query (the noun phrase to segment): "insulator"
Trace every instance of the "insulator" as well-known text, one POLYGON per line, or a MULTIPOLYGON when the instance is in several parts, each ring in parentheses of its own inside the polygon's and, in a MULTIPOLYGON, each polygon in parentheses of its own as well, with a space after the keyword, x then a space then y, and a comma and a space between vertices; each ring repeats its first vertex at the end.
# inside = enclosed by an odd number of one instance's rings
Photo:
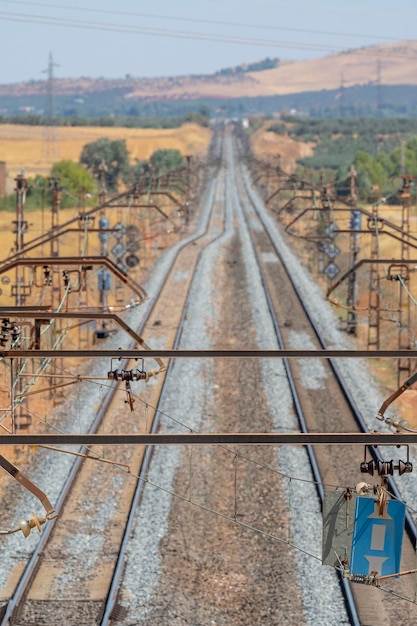
POLYGON ((63 272, 64 286, 66 287, 70 287, 70 279, 68 270, 64 270, 63 272))
POLYGON ((108 372, 108 378, 113 380, 122 381, 131 380, 127 375, 126 371, 124 370, 116 370, 108 372))
POLYGON ((98 287, 99 291, 109 291, 111 288, 111 275, 109 271, 103 268, 99 270, 98 275, 98 287))
POLYGON ((370 487, 370 485, 364 482, 360 482, 356 485, 355 489, 357 494, 360 495, 364 495, 367 493, 369 493, 370 487))
POLYGON ((1 326, 1 330, 2 332, 6 332, 8 333, 10 331, 11 325, 10 319, 6 318, 5 317, 2 321, 1 326))
POLYGON ((15 347, 20 348, 20 342, 21 328, 14 324, 11 329, 11 335, 12 343, 15 347))
POLYGON ((350 229, 353 230, 361 230, 361 217, 362 215, 360 211, 356 210, 352 210, 351 212, 350 223, 350 229))
POLYGON ((50 266, 43 266, 44 282, 45 286, 50 286, 52 283, 51 271, 49 267, 50 266))
POLYGON ((128 225, 126 228, 126 238, 127 242, 131 242, 137 240, 139 236, 139 231, 138 227, 132 224, 133 225, 128 225))
POLYGON ((6 318, 5 317, 2 321, 0 329, 0 343, 3 347, 6 345, 9 338, 11 327, 10 319, 6 318))
POLYGON ((368 462, 365 461, 360 464, 360 469, 361 473, 368 473, 371 475, 375 474, 374 473, 375 465, 373 460, 372 460, 368 462))
POLYGON ((390 461, 377 461, 376 464, 376 468, 379 476, 382 476, 393 475, 394 471, 394 465, 392 460, 390 461))
POLYGON ((135 380, 133 373, 133 370, 121 370, 121 374, 122 378, 123 381, 128 382, 135 380))
POLYGON ((111 332, 107 329, 105 324, 103 322, 102 328, 95 331, 95 338, 98 339, 105 339, 109 337, 110 333, 111 332))
POLYGON ((132 380, 138 381, 139 380, 146 380, 147 378, 147 373, 144 371, 139 370, 130 371, 132 372, 132 380))
MULTIPOLYGON (((99 220, 99 228, 102 229, 109 229, 109 220, 106 216, 101 216, 99 220)), ((105 243, 109 240, 110 234, 109 232, 99 232, 99 240, 101 243, 105 243)))
POLYGON ((33 514, 31 520, 20 520, 19 523, 18 529, 21 530, 26 539, 29 535, 32 528, 37 528, 38 532, 41 533, 41 525, 46 523, 46 516, 34 516, 33 514))
POLYGON ((412 463, 408 461, 404 462, 400 460, 399 461, 398 467, 399 475, 401 476, 405 473, 410 473, 413 471, 413 467, 412 463))
POLYGON ((86 223, 88 227, 89 223, 94 221, 95 220, 95 216, 89 215, 90 214, 80 212, 78 218, 79 223, 85 225, 86 223))
POLYGON ((29 526, 29 521, 24 520, 20 520, 19 523, 19 528, 22 532, 25 538, 26 538, 29 536, 31 529, 30 524, 29 526))
POLYGON ((146 380, 147 375, 146 372, 139 370, 125 370, 116 370, 108 372, 108 378, 115 380, 128 382, 131 381, 146 380))

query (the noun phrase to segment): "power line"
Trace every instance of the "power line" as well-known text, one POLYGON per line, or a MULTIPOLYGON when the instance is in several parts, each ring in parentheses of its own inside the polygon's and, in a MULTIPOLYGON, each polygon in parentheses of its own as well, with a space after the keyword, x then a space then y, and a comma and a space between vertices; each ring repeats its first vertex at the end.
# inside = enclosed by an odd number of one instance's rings
POLYGON ((365 38, 381 41, 394 42, 396 38, 359 33, 351 33, 331 31, 324 31, 313 29, 304 29, 261 24, 254 24, 222 20, 182 17, 167 15, 163 15, 126 11, 119 11, 104 9, 93 9, 85 7, 64 5, 58 5, 50 3, 38 2, 30 2, 26 0, 0 0, 0 2, 33 6, 63 10, 67 10, 109 15, 113 15, 144 18, 149 19, 165 20, 181 22, 209 24, 218 25, 275 31, 280 31, 331 36, 365 38))
POLYGON ((379 57, 384 56, 409 59, 417 56, 413 50, 408 54, 390 49, 384 50, 377 46, 374 52, 369 48, 351 48, 330 46, 321 44, 306 43, 237 36, 224 35, 213 33, 204 33, 193 31, 184 31, 151 27, 146 27, 123 24, 117 24, 59 18, 51 16, 35 15, 20 13, 0 12, 0 17, 7 21, 25 22, 48 26, 58 26, 88 30, 92 30, 163 37, 201 41, 209 41, 221 43, 241 44, 262 47, 306 50, 320 52, 326 52, 335 54, 350 51, 369 55, 374 54, 379 57))
POLYGON ((332 46, 327 46, 319 44, 310 44, 254 38, 224 35, 212 33, 204 33, 189 31, 181 31, 170 29, 166 29, 151 27, 141 27, 130 25, 77 20, 19 13, 0 12, 0 15, 4 20, 34 23, 41 25, 62 26, 66 27, 115 32, 130 34, 140 34, 175 38, 210 41, 258 46, 266 46, 282 48, 293 48, 297 49, 333 52, 342 51, 345 49, 332 46))

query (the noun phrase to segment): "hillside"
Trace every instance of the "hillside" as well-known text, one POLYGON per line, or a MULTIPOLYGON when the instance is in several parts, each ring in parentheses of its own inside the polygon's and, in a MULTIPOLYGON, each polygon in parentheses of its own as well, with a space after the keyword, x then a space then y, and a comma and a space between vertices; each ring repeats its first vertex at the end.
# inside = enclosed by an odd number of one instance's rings
POLYGON ((87 143, 105 137, 114 140, 125 139, 133 163, 135 159, 144 160, 149 158, 153 152, 159 149, 178 149, 183 155, 188 154, 199 156, 204 155, 208 147, 211 136, 211 131, 195 124, 185 124, 181 128, 169 129, 90 128, 55 127, 54 132, 54 141, 48 143, 48 136, 43 127, 25 126, 2 124, 0 128, 0 160, 6 161, 8 174, 8 190, 12 190, 14 176, 23 169, 27 177, 37 174, 48 175, 53 162, 63 159, 78 161, 83 147, 87 143))
MULTIPOLYGON (((159 100, 190 100, 206 98, 228 98, 282 95, 310 91, 338 89, 343 81, 344 88, 378 82, 378 73, 381 84, 388 85, 417 85, 417 75, 415 71, 415 62, 417 54, 417 41, 405 41, 358 49, 310 60, 293 62, 279 62, 277 67, 260 71, 228 72, 220 71, 215 74, 208 75, 143 79, 128 77, 124 79, 92 79, 83 77, 78 79, 55 79, 55 95, 64 95, 81 96, 99 92, 116 91, 119 98, 132 102, 136 99, 159 100)), ((40 95, 45 93, 45 81, 31 81, 27 83, 0 86, 0 96, 21 96, 40 95)))

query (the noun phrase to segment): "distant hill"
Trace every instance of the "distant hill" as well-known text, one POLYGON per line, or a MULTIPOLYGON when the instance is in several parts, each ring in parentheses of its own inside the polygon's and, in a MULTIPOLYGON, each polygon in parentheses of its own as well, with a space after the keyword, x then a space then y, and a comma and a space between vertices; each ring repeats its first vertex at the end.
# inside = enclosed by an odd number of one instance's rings
MULTIPOLYGON (((205 102, 212 103, 215 109, 220 101, 242 99, 246 100, 290 96, 298 94, 335 92, 342 91, 346 94, 353 88, 358 95, 358 89, 378 85, 390 87, 417 87, 417 73, 415 69, 417 57, 417 41, 405 41, 357 49, 306 61, 286 61, 271 59, 220 70, 214 74, 142 79, 129 76, 123 79, 89 78, 70 79, 56 78, 54 88, 57 111, 60 115, 105 115, 110 113, 139 115, 156 114, 159 109, 167 114, 180 114, 205 102)), ((31 81, 26 83, 0 85, 0 114, 7 115, 40 110, 44 107, 46 99, 46 81, 31 81)), ((245 113, 246 105, 240 110, 245 113)))

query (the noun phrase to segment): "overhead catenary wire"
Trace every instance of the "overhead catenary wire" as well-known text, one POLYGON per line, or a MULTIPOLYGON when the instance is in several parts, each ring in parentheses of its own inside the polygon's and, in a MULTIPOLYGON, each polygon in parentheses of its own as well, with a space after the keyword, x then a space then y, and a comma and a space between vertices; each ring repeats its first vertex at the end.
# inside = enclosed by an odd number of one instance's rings
POLYGON ((293 28, 268 24, 256 24, 244 22, 202 18, 195 18, 184 16, 180 16, 154 14, 132 11, 112 10, 100 8, 93 8, 70 5, 59 5, 51 3, 39 2, 30 2, 26 0, 0 0, 0 3, 6 3, 16 5, 34 6, 52 9, 76 11, 107 15, 134 17, 149 19, 194 23, 209 24, 231 27, 242 27, 263 30, 293 32, 307 34, 313 34, 329 36, 366 38, 380 41, 395 42, 396 38, 370 34, 333 31, 326 31, 315 29, 309 29, 293 28))
MULTIPOLYGON (((279 538, 273 535, 275 534, 267 533, 248 524, 245 524, 238 521, 238 525, 246 528, 272 539, 272 540, 283 541, 279 538)), ((219 515, 224 518, 235 523, 236 523, 236 519, 230 517, 203 505, 196 503, 192 502, 190 503, 200 508, 216 515, 219 515)), ((318 557, 304 550, 293 544, 289 541, 284 541, 284 543, 287 543, 296 549, 301 551, 308 555, 314 557, 312 558, 318 559, 318 557)), ((180 494, 175 494, 175 496, 188 501, 186 498, 181 498, 180 494)), ((165 491, 169 491, 162 488, 165 491)))
MULTIPOLYGON (((321 561, 321 556, 317 555, 294 543, 290 539, 290 533, 284 538, 251 524, 240 521, 235 514, 229 515, 221 511, 205 505, 195 500, 157 483, 149 479, 149 476, 143 477, 132 472, 129 467, 123 464, 105 459, 92 450, 89 450, 96 455, 96 460, 101 460, 109 463, 115 468, 126 474, 130 475, 137 480, 142 481, 154 488, 170 495, 174 498, 188 504, 212 515, 223 519, 247 530, 249 530, 265 538, 288 546, 316 560, 321 561)), ((382 591, 390 593, 411 603, 416 603, 416 599, 410 598, 385 587, 379 587, 382 591)), ((313 482, 305 479, 299 479, 295 477, 288 476, 280 472, 276 472, 289 481, 289 489, 293 481, 313 482)), ((241 457, 242 455, 230 450, 235 457, 241 457)), ((72 454, 71 450, 64 453, 68 453, 72 454)), ((344 491, 345 487, 339 488, 344 491)), ((252 462, 249 458, 245 460, 252 462)))
MULTIPOLYGON (((316 485, 319 484, 326 488, 339 490, 346 489, 343 486, 330 483, 317 483, 317 481, 307 479, 301 477, 291 476, 266 464, 255 460, 250 457, 227 446, 220 444, 219 446, 227 452, 259 468, 264 469, 289 480, 316 485)), ((173 423, 186 429, 191 433, 197 433, 186 422, 173 417, 166 412, 158 409, 147 401, 144 401, 137 393, 133 393, 134 399, 143 404, 145 412, 150 408, 161 416, 165 418, 173 423)), ((67 434, 61 429, 45 418, 42 418, 37 412, 30 410, 30 414, 39 421, 50 427, 57 433, 62 434, 67 434)), ((80 382, 89 383, 93 385, 98 385, 102 388, 110 389, 111 385, 92 378, 85 378, 81 377, 80 382)), ((120 388, 116 391, 121 394, 124 394, 124 389, 120 388)), ((94 452, 92 448, 87 448, 97 456, 101 456, 96 452, 94 452)), ((115 465, 123 465, 122 463, 118 464, 115 465)))
MULTIPOLYGON (((58 26, 90 30, 96 30, 134 34, 204 41, 276 48, 281 49, 294 49, 333 53, 347 52, 346 46, 340 46, 288 41, 280 41, 272 39, 253 38, 244 36, 236 36, 169 29, 102 22, 87 21, 56 17, 47 15, 38 15, 23 13, 14 13, 1 11, 0 16, 3 20, 33 23, 48 26, 58 26)), ((413 54, 407 54, 390 49, 386 50, 378 48, 375 53, 378 57, 385 56, 392 56, 396 58, 414 58, 413 54)), ((362 53, 364 48, 356 48, 357 53, 362 53)), ((372 54, 372 50, 366 49, 366 54, 372 54)))
MULTIPOLYGON (((92 30, 98 30, 131 34, 138 34, 186 39, 211 41, 258 46, 268 46, 281 48, 285 47, 308 50, 312 50, 334 52, 338 49, 333 46, 327 46, 320 44, 310 44, 271 40, 256 38, 223 35, 214 33, 205 33, 168 29, 101 22, 84 21, 50 16, 5 12, 0 10, 0 17, 5 20, 35 23, 43 25, 59 26, 92 30)), ((338 48, 341 51, 345 48, 338 48)))
MULTIPOLYGON (((186 495, 181 494, 149 479, 149 476, 144 477, 131 471, 126 471, 125 467, 117 463, 111 463, 115 469, 118 469, 130 475, 137 480, 141 481, 162 492, 169 494, 174 498, 188 504, 214 516, 221 518, 238 526, 251 531, 265 538, 288 546, 316 560, 321 562, 322 558, 321 555, 316 555, 291 541, 289 532, 286 538, 280 537, 274 533, 266 531, 254 525, 240 521, 235 514, 229 515, 221 511, 203 504, 186 495)), ((383 587, 377 587, 382 591, 392 594, 411 603, 416 604, 417 600, 397 593, 396 591, 383 587)), ((303 479, 300 479, 277 472, 283 477, 287 478, 289 489, 293 481, 303 480, 303 482, 314 482, 303 479)), ((230 450, 232 454, 237 457, 241 457, 241 455, 230 450)), ((347 487, 340 487, 340 491, 345 491, 347 487)), ((407 509, 413 512, 416 512, 407 505, 407 509)), ((234 472, 234 467, 230 471, 234 472)), ((338 569, 336 565, 333 569, 338 569)))

